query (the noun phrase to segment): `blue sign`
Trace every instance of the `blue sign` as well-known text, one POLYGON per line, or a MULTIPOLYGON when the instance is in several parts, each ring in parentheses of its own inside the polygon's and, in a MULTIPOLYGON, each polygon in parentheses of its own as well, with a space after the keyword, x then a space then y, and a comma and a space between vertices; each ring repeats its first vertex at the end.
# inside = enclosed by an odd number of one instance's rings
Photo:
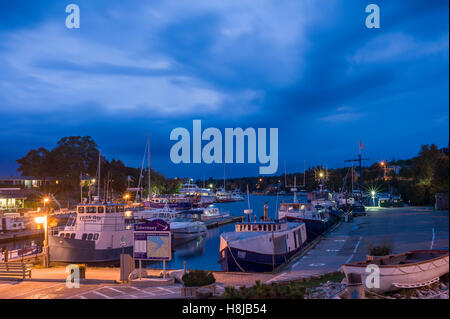
POLYGON ((156 219, 154 220, 140 224, 134 224, 134 234, 133 255, 135 259, 152 260, 171 260, 172 258, 171 238, 170 225, 165 221, 161 219, 156 219))
POLYGON ((170 231, 170 224, 169 224, 165 221, 161 219, 156 219, 140 224, 134 224, 134 231, 170 231))

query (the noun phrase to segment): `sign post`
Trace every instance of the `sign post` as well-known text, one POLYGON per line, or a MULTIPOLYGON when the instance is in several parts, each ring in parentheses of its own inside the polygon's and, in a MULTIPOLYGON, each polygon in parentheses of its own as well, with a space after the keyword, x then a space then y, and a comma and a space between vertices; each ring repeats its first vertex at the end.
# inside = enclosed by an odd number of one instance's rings
POLYGON ((133 236, 134 240, 133 245, 133 257, 139 261, 139 270, 140 278, 141 280, 142 268, 142 260, 163 260, 163 277, 166 278, 166 261, 170 261, 172 258, 171 236, 170 225, 165 221, 161 219, 156 219, 145 223, 134 225, 134 232, 133 236))

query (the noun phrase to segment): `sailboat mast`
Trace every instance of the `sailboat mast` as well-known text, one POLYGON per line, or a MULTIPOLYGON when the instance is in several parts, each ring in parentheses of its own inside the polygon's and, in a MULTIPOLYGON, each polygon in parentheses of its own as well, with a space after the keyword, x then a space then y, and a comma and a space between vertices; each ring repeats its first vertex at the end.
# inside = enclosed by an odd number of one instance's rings
POLYGON ((150 161, 150 132, 148 135, 148 169, 148 200, 150 201, 152 197, 151 190, 151 178, 150 161))
POLYGON ((224 166, 224 186, 223 187, 225 192, 226 188, 225 175, 225 164, 224 166))
POLYGON ((100 202, 100 184, 101 168, 101 151, 99 148, 99 152, 98 167, 98 177, 97 181, 98 185, 98 190, 97 194, 100 202))
POLYGON ((306 162, 304 159, 304 165, 303 180, 303 187, 306 187, 305 177, 306 171, 306 162))

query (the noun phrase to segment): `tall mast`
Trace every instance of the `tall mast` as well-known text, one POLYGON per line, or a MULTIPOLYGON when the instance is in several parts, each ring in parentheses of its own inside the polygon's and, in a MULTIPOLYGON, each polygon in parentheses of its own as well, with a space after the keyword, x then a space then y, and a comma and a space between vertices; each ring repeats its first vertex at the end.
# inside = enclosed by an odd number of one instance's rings
POLYGON ((148 193, 148 200, 150 201, 152 197, 151 190, 151 178, 150 161, 150 132, 148 135, 148 154, 148 193))
POLYGON ((101 151, 99 148, 99 152, 98 167, 98 177, 97 181, 98 185, 98 190, 97 194, 100 202, 100 184, 101 168, 101 151))
POLYGON ((224 165, 224 186, 223 187, 225 192, 226 188, 225 175, 225 163, 224 165))
POLYGON ((306 171, 306 160, 304 160, 304 165, 303 180, 303 187, 306 187, 305 177, 306 171))

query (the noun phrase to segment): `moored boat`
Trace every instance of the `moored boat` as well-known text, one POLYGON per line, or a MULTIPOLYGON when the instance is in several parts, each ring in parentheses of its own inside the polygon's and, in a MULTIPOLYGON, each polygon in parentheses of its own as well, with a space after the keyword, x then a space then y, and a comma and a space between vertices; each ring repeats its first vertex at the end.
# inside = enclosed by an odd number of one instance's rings
POLYGON ((220 256, 219 262, 223 271, 250 272, 263 272, 272 271, 286 262, 294 255, 301 250, 305 243, 307 237, 305 223, 293 223, 282 221, 274 221, 267 219, 267 206, 265 206, 264 215, 261 221, 239 223, 235 224, 235 232, 230 232, 222 233, 220 237, 220 246, 219 250, 220 256))
POLYGON ((365 261, 343 264, 342 268, 347 277, 351 274, 356 274, 361 275, 362 282, 367 290, 378 292, 386 292, 406 288, 415 288, 425 286, 438 281, 440 277, 449 272, 449 252, 445 250, 417 250, 394 255, 371 258, 365 261), (366 271, 368 265, 376 265, 379 270, 379 287, 367 287, 366 282, 367 276, 373 273, 370 271, 366 271))
POLYGON ((123 204, 114 204, 94 203, 92 204, 81 204, 77 206, 75 217, 68 220, 66 226, 51 230, 48 238, 49 242, 49 251, 50 261, 73 263, 99 263, 115 261, 119 260, 121 252, 132 254, 132 237, 133 231, 131 225, 125 217, 123 204))

